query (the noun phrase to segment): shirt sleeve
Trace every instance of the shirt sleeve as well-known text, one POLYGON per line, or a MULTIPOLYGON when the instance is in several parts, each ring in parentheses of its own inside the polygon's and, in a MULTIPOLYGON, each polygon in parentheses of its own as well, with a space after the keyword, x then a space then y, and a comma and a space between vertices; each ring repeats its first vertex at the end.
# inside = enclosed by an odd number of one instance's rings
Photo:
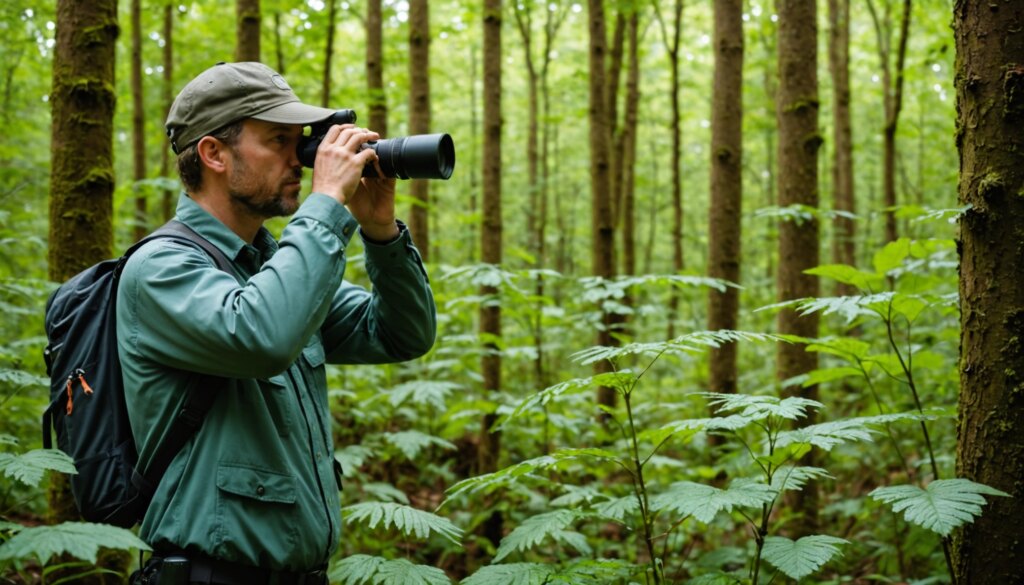
POLYGON ((372 284, 372 292, 346 282, 342 283, 333 298, 327 318, 321 330, 328 361, 332 363, 384 363, 407 360, 423 355, 432 347, 436 333, 436 309, 428 278, 420 256, 405 225, 399 222, 400 236, 395 240, 384 245, 367 242, 365 247, 366 269, 372 284))
POLYGON ((119 335, 142 356, 168 366, 223 377, 265 378, 281 373, 292 363, 332 310, 345 268, 345 250, 357 224, 346 208, 325 196, 312 194, 284 229, 277 252, 245 284, 215 267, 211 259, 200 249, 166 240, 156 240, 144 246, 127 261, 119 289, 119 300, 128 301, 118 315, 119 335))

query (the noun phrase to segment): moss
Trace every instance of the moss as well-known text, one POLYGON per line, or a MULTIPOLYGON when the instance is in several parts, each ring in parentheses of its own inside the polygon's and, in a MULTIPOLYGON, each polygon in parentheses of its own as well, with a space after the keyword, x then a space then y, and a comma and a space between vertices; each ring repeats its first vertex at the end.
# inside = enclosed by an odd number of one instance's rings
POLYGON ((1000 195, 1005 191, 1005 182, 1002 176, 997 173, 989 172, 982 177, 978 184, 978 193, 981 198, 987 200, 995 196, 1000 195))
POLYGON ((805 136, 802 142, 805 149, 809 152, 816 152, 824 142, 824 140, 820 133, 813 133, 805 136))
POLYGON ((115 181, 113 169, 108 166, 102 166, 89 169, 83 176, 72 183, 72 188, 77 191, 102 187, 113 187, 115 181))
POLYGON ((800 99, 793 102, 784 108, 783 113, 801 113, 813 108, 815 110, 819 108, 821 102, 816 98, 807 98, 803 99, 800 99))
POLYGON ((102 22, 96 25, 81 28, 77 36, 74 41, 75 48, 81 49, 85 49, 98 46, 106 46, 111 44, 119 37, 120 29, 116 20, 102 22))

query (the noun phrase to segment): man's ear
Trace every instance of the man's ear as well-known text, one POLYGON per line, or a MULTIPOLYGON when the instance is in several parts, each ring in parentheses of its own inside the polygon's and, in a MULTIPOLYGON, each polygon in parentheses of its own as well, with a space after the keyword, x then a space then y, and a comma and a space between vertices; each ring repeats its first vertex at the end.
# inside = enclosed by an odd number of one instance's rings
POLYGON ((222 141, 210 136, 204 136, 197 144, 196 148, 202 164, 212 172, 218 174, 226 172, 227 168, 227 160, 230 156, 228 147, 222 141))

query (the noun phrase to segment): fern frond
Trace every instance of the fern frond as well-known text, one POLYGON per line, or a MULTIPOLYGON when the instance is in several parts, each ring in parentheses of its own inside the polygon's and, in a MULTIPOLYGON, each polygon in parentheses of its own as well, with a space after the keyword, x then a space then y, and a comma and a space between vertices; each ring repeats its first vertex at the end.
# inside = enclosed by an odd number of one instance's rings
POLYGON ((601 517, 625 523, 627 518, 635 514, 639 511, 639 505, 635 495, 628 495, 598 504, 595 508, 596 513, 601 517))
POLYGON ((808 426, 790 431, 783 431, 777 436, 776 447, 783 447, 793 444, 806 444, 815 446, 828 451, 839 445, 847 442, 870 441, 878 431, 869 426, 884 425, 889 423, 910 420, 932 419, 936 417, 911 413, 895 413, 891 414, 837 420, 808 426))
POLYGON ((462 530, 456 526, 449 520, 426 511, 421 510, 405 505, 387 502, 363 502, 344 507, 342 511, 349 520, 366 523, 371 530, 376 528, 379 523, 385 529, 393 526, 407 536, 415 536, 421 539, 426 539, 432 534, 439 534, 453 543, 458 545, 462 536, 462 530))
POLYGON ((405 559, 394 559, 381 564, 374 579, 374 585, 451 585, 451 581, 445 573, 439 568, 423 565, 417 565, 405 559))
POLYGON ((461 581, 461 585, 542 585, 548 582, 548 578, 556 571, 553 565, 534 563, 510 563, 482 567, 474 573, 461 581))
POLYGON ((673 483, 666 492, 654 496, 651 500, 651 509, 672 512, 679 517, 692 516, 702 523, 709 524, 720 511, 731 512, 734 507, 757 507, 770 502, 777 496, 778 492, 770 486, 752 481, 734 481, 726 490, 707 485, 686 481, 673 483))
POLYGON ((966 523, 971 522, 981 513, 986 501, 983 495, 1006 497, 1011 497, 1006 492, 962 478, 946 480, 934 480, 925 489, 912 485, 893 486, 877 488, 869 494, 873 499, 891 505, 894 512, 904 512, 904 517, 907 521, 944 536, 948 536, 952 530, 966 523))
POLYGON ((32 487, 38 486, 46 471, 54 471, 70 474, 77 474, 73 459, 58 449, 36 449, 22 454, 0 453, 0 470, 4 475, 32 487))
POLYGON ((787 341, 779 335, 731 330, 719 330, 717 331, 699 331, 679 336, 671 340, 659 342, 633 343, 615 347, 597 346, 572 354, 570 358, 584 366, 602 360, 614 361, 625 356, 641 355, 649 357, 655 357, 665 353, 672 354, 689 354, 700 353, 710 348, 718 348, 727 343, 742 342, 772 342, 787 341))
POLYGON ((395 408, 406 402, 410 402, 417 405, 425 405, 430 406, 442 413, 446 410, 446 401, 451 393, 461 388, 461 385, 452 382, 430 381, 415 381, 398 385, 388 391, 389 402, 395 408))
POLYGON ((802 578, 813 573, 834 557, 841 554, 838 545, 849 544, 845 539, 824 535, 813 535, 800 538, 796 541, 784 537, 774 536, 766 536, 762 553, 764 560, 771 564, 788 576, 798 581, 802 578))
POLYGON ((581 505, 588 504, 597 499, 605 499, 605 497, 595 486, 579 486, 564 484, 560 485, 566 492, 566 493, 550 501, 550 505, 556 507, 576 507, 581 505))
POLYGON ((513 552, 523 552, 536 546, 549 537, 557 541, 569 544, 584 554, 589 554, 590 548, 583 536, 575 532, 566 530, 581 514, 571 510, 556 510, 530 517, 503 538, 495 555, 494 562, 498 562, 513 552), (579 549, 585 547, 584 551, 579 549))
POLYGON ((356 554, 346 557, 332 567, 329 572, 329 578, 331 582, 338 582, 342 585, 364 585, 374 583, 373 578, 382 564, 386 563, 387 559, 380 557, 363 554, 356 554))
POLYGON ((472 477, 457 483, 447 489, 447 496, 441 507, 456 497, 465 494, 489 493, 500 487, 504 487, 516 482, 523 477, 529 477, 534 471, 541 471, 583 458, 593 458, 618 461, 618 457, 615 453, 598 449, 563 449, 552 454, 539 457, 518 463, 493 473, 472 477))
POLYGON ((96 524, 81 522, 67 522, 53 526, 41 526, 21 529, 0 548, 0 563, 36 557, 42 564, 46 564, 52 557, 66 554, 95 564, 100 547, 118 550, 128 550, 135 549, 147 551, 152 549, 129 530, 103 524, 96 524))
POLYGON ((397 448, 411 461, 415 461, 422 450, 432 446, 438 446, 447 450, 457 450, 456 446, 450 442, 440 438, 418 431, 411 430, 392 433, 383 433, 382 435, 386 441, 397 448))
POLYGON ((807 409, 818 409, 823 408, 824 404, 813 400, 797 397, 780 398, 776 396, 715 393, 697 393, 707 397, 711 406, 719 413, 734 412, 739 411, 740 415, 756 420, 762 420, 772 416, 790 420, 797 420, 806 416, 807 409))
POLYGON ((335 457, 341 464, 344 476, 351 477, 357 469, 361 467, 367 459, 375 456, 374 450, 362 445, 349 445, 335 452, 335 457))
POLYGON ((771 487, 778 492, 793 490, 802 490, 808 481, 834 477, 828 471, 822 468, 805 466, 794 466, 784 469, 778 469, 772 478, 771 487))
POLYGON ((391 484, 383 482, 372 482, 361 484, 362 490, 374 500, 388 502, 396 502, 402 504, 408 505, 409 501, 408 496, 403 492, 391 484))
POLYGON ((621 391, 628 389, 635 381, 635 377, 628 369, 624 371, 605 373, 587 377, 568 380, 549 387, 523 400, 498 426, 499 430, 505 427, 510 421, 535 408, 540 405, 547 404, 564 395, 574 395, 601 386, 611 387, 621 391))

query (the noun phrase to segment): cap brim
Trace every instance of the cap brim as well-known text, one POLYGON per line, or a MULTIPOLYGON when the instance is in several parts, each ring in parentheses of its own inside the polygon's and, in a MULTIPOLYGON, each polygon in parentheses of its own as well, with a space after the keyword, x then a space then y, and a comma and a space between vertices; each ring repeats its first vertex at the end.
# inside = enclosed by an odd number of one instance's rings
POLYGON ((276 106, 249 117, 268 122, 286 124, 298 124, 307 125, 322 121, 334 114, 336 110, 308 105, 297 101, 276 106))

